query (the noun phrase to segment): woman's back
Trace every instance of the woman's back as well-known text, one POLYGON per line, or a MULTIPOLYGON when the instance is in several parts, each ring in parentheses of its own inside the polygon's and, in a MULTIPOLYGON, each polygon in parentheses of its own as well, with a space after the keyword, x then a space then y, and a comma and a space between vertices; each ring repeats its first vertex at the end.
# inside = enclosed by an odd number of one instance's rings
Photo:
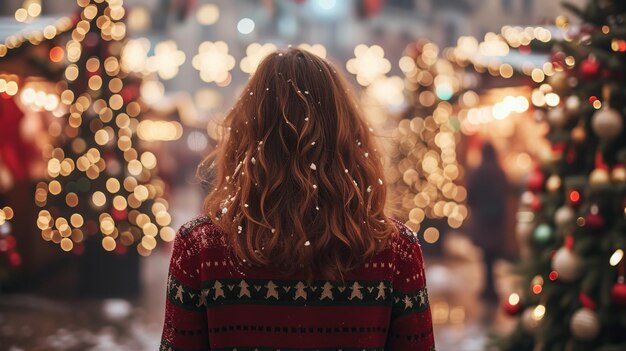
POLYGON ((210 187, 202 210, 207 215, 185 225, 177 237, 171 263, 167 310, 163 342, 164 350, 216 350, 323 349, 359 349, 428 350, 434 345, 419 244, 406 228, 386 215, 386 188, 382 163, 369 126, 363 117, 347 84, 331 63, 311 53, 296 48, 270 53, 261 63, 224 121, 224 137, 209 157, 210 166, 202 178, 210 187))
POLYGON ((388 245, 370 260, 344 275, 344 281, 314 280, 308 284, 303 269, 287 276, 270 269, 238 264, 228 247, 225 235, 207 216, 201 216, 186 224, 180 229, 175 242, 168 280, 166 316, 161 350, 372 350, 434 350, 431 316, 425 281, 421 251, 416 238, 410 230, 395 220, 400 233, 389 240, 388 245))

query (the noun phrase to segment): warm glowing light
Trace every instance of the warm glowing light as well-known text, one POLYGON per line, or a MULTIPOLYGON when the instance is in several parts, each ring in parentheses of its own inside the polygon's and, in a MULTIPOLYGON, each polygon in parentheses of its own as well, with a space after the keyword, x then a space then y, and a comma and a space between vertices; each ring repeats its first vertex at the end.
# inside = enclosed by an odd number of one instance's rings
POLYGON ((510 293, 508 300, 509 304, 513 305, 517 305, 520 301, 520 296, 516 293, 512 293, 511 295, 510 293))
POLYGON ((277 49, 276 45, 270 43, 266 44, 252 43, 247 47, 246 52, 246 56, 241 60, 240 65, 241 70, 246 73, 251 74, 255 72, 259 64, 265 57, 271 53, 275 52, 277 49))
POLYGON ((193 67, 200 71, 200 78, 207 83, 214 82, 218 83, 225 81, 229 78, 229 72, 235 67, 235 61, 234 57, 228 54, 228 45, 222 41, 213 42, 207 41, 199 45, 199 53, 193 58, 192 63, 193 67))
POLYGON ((391 68, 390 62, 384 58, 384 52, 383 48, 377 45, 369 46, 362 44, 360 44, 355 47, 354 51, 355 57, 349 60, 346 65, 347 70, 351 73, 356 75, 357 80, 359 84, 366 86, 372 83, 379 77, 389 72, 391 68))
POLYGON ((540 320, 544 317, 545 313, 546 310, 544 305, 537 305, 533 311, 532 317, 536 320, 540 320))
POLYGON ((215 4, 202 4, 198 9, 196 13, 196 19, 200 24, 208 26, 214 24, 218 21, 220 14, 219 7, 215 4))
POLYGON ((617 249, 611 256, 609 260, 610 265, 612 266, 616 266, 622 259, 624 255, 624 253, 622 249, 617 249))

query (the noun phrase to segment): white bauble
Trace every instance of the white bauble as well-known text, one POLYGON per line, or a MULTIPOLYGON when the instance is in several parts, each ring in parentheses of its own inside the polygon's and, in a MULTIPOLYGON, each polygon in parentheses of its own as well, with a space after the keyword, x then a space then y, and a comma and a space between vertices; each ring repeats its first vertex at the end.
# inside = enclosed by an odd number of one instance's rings
POLYGON ((530 307, 526 308, 523 312, 521 316, 521 323, 522 327, 527 333, 531 334, 535 334, 540 327, 543 319, 536 319, 534 315, 535 305, 530 307))
POLYGON ((623 121, 622 117, 618 111, 612 108, 603 108, 594 113, 592 117, 591 125, 596 135, 603 139, 608 140, 614 139, 620 135, 622 131, 623 125, 623 121))
POLYGON ((569 206, 562 206, 555 212, 554 219, 556 226, 560 228, 567 226, 574 223, 575 217, 575 213, 573 209, 569 206))
POLYGON ((573 335, 575 338, 583 340, 591 340, 595 338, 599 333, 600 329, 600 322, 598 316, 596 312, 590 309, 586 308, 582 308, 575 312, 570 321, 570 328, 573 335))
POLYGON ((581 273, 580 264, 581 260, 580 260, 579 256, 572 252, 573 251, 566 247, 561 247, 555 254, 552 260, 552 269, 556 271, 559 279, 565 282, 570 282, 574 281, 580 277, 581 273))
POLYGON ((561 129, 565 126, 568 120, 568 117, 564 110, 562 106, 558 106, 548 111, 548 113, 547 117, 549 122, 553 127, 561 129))
POLYGON ((524 191, 520 197, 520 201, 521 205, 527 207, 531 206, 535 198, 535 196, 532 192, 527 190, 528 191, 524 191))
POLYGON ((518 242, 523 243, 525 243, 529 241, 533 231, 534 227, 535 227, 533 222, 531 221, 518 221, 516 225, 516 230, 517 238, 518 242))
POLYGON ((580 100, 578 96, 573 95, 568 97, 565 101, 565 109, 568 114, 575 114, 579 111, 580 107, 580 100))

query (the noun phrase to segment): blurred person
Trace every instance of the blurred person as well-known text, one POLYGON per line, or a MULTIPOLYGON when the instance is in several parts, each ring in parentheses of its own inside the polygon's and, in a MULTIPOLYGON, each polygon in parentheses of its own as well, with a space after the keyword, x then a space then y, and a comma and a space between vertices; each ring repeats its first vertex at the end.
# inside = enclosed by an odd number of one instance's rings
POLYGON ((387 216, 386 195, 382 164, 369 129, 345 81, 329 62, 309 52, 293 48, 272 53, 263 60, 225 120, 227 136, 207 159, 201 173, 211 186, 201 216, 182 226, 175 239, 168 280, 165 322, 161 344, 161 350, 346 349, 434 350, 434 338, 421 249, 414 233, 402 223, 387 216))
POLYGON ((485 268, 485 285, 482 296, 485 300, 497 300, 493 271, 494 262, 501 254, 504 249, 506 214, 506 199, 507 181, 506 176, 499 164, 496 151, 492 143, 485 143, 482 148, 482 157, 481 164, 469 174, 467 187, 468 191, 468 205, 471 210, 471 216, 469 232, 472 239, 476 245, 482 249, 485 268))

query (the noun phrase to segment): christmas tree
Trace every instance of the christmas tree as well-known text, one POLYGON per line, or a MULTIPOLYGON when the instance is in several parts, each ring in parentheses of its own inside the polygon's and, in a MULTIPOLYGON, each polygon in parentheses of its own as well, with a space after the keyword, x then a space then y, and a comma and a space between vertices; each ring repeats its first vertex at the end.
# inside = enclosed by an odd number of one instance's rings
POLYGON ((165 241, 173 240, 175 232, 169 225, 171 220, 167 202, 163 199, 165 184, 156 177, 157 161, 153 153, 141 150, 141 145, 137 135, 142 106, 139 100, 139 77, 124 71, 120 63, 120 56, 127 28, 122 20, 126 13, 121 0, 77 0, 80 12, 75 25, 65 43, 50 50, 49 56, 52 61, 65 63, 64 80, 57 85, 60 89, 60 101, 68 107, 61 124, 52 124, 49 133, 57 137, 57 145, 46 149, 48 181, 38 183, 34 200, 41 209, 37 221, 43 239, 59 244, 61 249, 79 254, 84 250, 83 242, 99 242, 104 250, 123 254, 133 245, 141 255, 147 255, 155 248, 157 234, 165 241))
POLYGON ((521 313, 519 324, 513 332, 498 343, 500 350, 626 350, 626 290, 623 254, 626 244, 626 137, 624 130, 626 111, 626 2, 619 0, 589 1, 584 10, 568 3, 563 5, 582 21, 581 25, 573 25, 564 17, 557 18, 556 25, 566 31, 562 41, 555 42, 550 64, 555 73, 533 93, 533 104, 549 95, 551 108, 545 111, 550 128, 548 134, 552 150, 542 156, 537 168, 528 179, 528 191, 522 196, 517 235, 532 249, 520 264, 524 284, 504 302, 504 309, 511 314, 521 313))
POLYGON ((461 166, 457 163, 456 146, 460 138, 454 103, 464 90, 456 67, 449 61, 439 56, 439 48, 432 42, 422 40, 409 45, 399 63, 405 75, 404 83, 409 107, 393 133, 391 153, 393 167, 389 171, 389 177, 395 193, 399 198, 402 216, 408 215, 407 225, 416 232, 424 223, 435 226, 424 229, 425 242, 434 243, 439 239, 439 230, 435 227, 441 224, 457 229, 462 225, 468 214, 465 202, 467 193, 465 188, 459 184, 463 171, 461 166))

